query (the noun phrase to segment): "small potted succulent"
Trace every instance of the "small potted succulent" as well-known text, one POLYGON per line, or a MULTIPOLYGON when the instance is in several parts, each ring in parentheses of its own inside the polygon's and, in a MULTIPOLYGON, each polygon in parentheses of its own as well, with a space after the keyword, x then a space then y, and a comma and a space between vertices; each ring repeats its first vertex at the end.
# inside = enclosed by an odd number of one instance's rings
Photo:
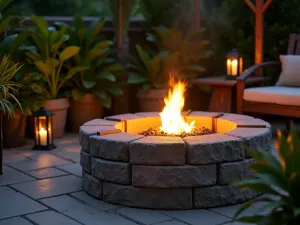
POLYGON ((68 29, 68 33, 70 37, 67 44, 81 46, 79 53, 64 65, 69 69, 79 67, 83 68, 87 67, 89 69, 81 71, 71 78, 67 83, 70 88, 71 86, 71 96, 69 112, 69 123, 72 132, 78 132, 81 125, 90 120, 103 117, 103 107, 110 108, 112 104, 112 95, 122 95, 122 91, 117 82, 117 76, 124 74, 122 66, 117 63, 116 59, 112 57, 113 48, 112 50, 113 42, 103 39, 100 35, 106 22, 105 20, 101 19, 93 21, 87 28, 84 23, 84 21, 79 17, 75 17, 73 23, 73 27, 68 29))
POLYGON ((206 70, 200 65, 202 60, 211 56, 213 52, 207 48, 210 44, 207 40, 194 41, 194 39, 201 35, 202 30, 195 32, 190 32, 184 35, 182 31, 176 29, 163 27, 153 28, 153 32, 147 34, 147 40, 152 43, 151 50, 137 45, 136 48, 136 55, 131 57, 131 62, 128 66, 131 71, 129 74, 128 81, 129 84, 136 84, 142 87, 138 92, 137 97, 138 98, 141 111, 161 111, 163 104, 164 97, 167 96, 170 73, 182 79, 187 79, 194 78, 202 74, 206 70))

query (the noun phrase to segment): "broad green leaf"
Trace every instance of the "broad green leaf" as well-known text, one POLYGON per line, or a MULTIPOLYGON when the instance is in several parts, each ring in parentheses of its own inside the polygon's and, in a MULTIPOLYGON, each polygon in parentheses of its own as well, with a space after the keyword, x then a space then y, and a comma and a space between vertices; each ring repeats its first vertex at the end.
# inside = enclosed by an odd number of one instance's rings
POLYGON ((122 89, 120 88, 108 88, 107 91, 108 92, 111 94, 119 96, 122 96, 124 94, 122 89))
POLYGON ((12 21, 12 17, 10 16, 9 16, 5 18, 0 21, 0 34, 2 35, 8 27, 11 21, 12 21))
POLYGON ((86 39, 87 33, 86 29, 85 28, 84 26, 83 28, 79 29, 77 34, 80 42, 82 42, 86 39))
POLYGON ((99 36, 100 33, 102 29, 106 23, 106 21, 104 20, 100 21, 102 20, 97 20, 95 21, 94 21, 90 24, 88 28, 89 38, 88 37, 89 42, 88 42, 89 44, 93 42, 97 36, 99 36))
POLYGON ((265 217, 261 215, 256 215, 258 216, 247 216, 241 217, 235 220, 236 221, 248 223, 257 223, 265 217))
POLYGON ((106 99, 102 99, 101 102, 103 106, 107 108, 111 108, 112 103, 112 99, 110 95, 109 96, 108 94, 106 99))
POLYGON ((108 71, 113 73, 115 72, 119 72, 123 71, 123 67, 119 64, 110 64, 112 65, 108 65, 103 68, 108 71))
POLYGON ((25 40, 26 41, 30 34, 30 31, 26 30, 23 30, 22 32, 18 34, 16 38, 14 40, 11 47, 12 48, 11 50, 13 51, 20 47, 20 45, 24 44, 25 40))
POLYGON ((99 78, 104 79, 114 82, 116 81, 116 77, 111 73, 104 71, 95 77, 99 78))
POLYGON ((61 62, 63 62, 68 59, 78 54, 78 53, 80 49, 79 47, 75 46, 69 46, 65 48, 61 53, 59 58, 61 62))
POLYGON ((42 61, 37 61, 33 63, 36 65, 35 66, 47 77, 52 73, 52 68, 48 65, 42 61))
POLYGON ((53 58, 48 58, 50 59, 47 59, 45 63, 49 66, 49 69, 50 67, 52 71, 51 72, 55 71, 59 64, 59 61, 53 58))
POLYGON ((48 35, 48 24, 46 20, 45 21, 44 17, 38 16, 32 16, 30 17, 32 22, 36 25, 39 31, 42 35, 44 39, 47 39, 48 35))
POLYGON ((96 82, 95 81, 83 80, 83 86, 87 89, 89 89, 95 86, 96 84, 96 82))
POLYGON ((101 101, 104 100, 106 100, 108 98, 108 94, 104 91, 99 91, 101 90, 95 92, 95 93, 99 98, 101 101))
POLYGON ((250 200, 242 205, 239 209, 235 214, 233 220, 234 220, 242 213, 247 209, 253 205, 254 204, 260 202, 270 202, 274 201, 270 198, 256 198, 258 199, 254 199, 250 200))
POLYGON ((83 92, 78 89, 73 89, 71 93, 73 99, 75 100, 79 100, 86 94, 83 92))
POLYGON ((141 84, 147 82, 148 82, 148 78, 145 76, 139 73, 132 72, 128 74, 128 84, 141 84))
POLYGON ((90 68, 88 67, 76 66, 78 67, 74 67, 69 70, 65 79, 67 80, 71 78, 77 73, 88 70, 90 68))
POLYGON ((151 60, 149 62, 149 66, 151 74, 152 77, 159 73, 161 69, 161 58, 160 56, 156 56, 151 60))
POLYGON ((41 59, 39 54, 32 52, 27 52, 25 53, 27 57, 31 59, 33 61, 39 61, 41 59))
POLYGON ((150 71, 150 69, 149 62, 150 58, 147 52, 142 49, 140 45, 136 45, 136 50, 138 54, 138 56, 147 70, 150 71))
POLYGON ((88 52, 88 61, 90 62, 96 58, 97 57, 98 57, 107 52, 107 50, 105 49, 95 48, 91 50, 88 52))
POLYGON ((100 48, 101 49, 109 47, 113 45, 113 42, 112 41, 104 40, 106 41, 101 41, 97 43, 94 47, 95 48, 100 48))
POLYGON ((273 189, 273 188, 266 184, 262 181, 258 179, 254 179, 256 180, 246 180, 234 183, 234 186, 241 186, 243 188, 251 188, 257 191, 265 194, 269 194, 281 196, 281 194, 277 191, 273 189))

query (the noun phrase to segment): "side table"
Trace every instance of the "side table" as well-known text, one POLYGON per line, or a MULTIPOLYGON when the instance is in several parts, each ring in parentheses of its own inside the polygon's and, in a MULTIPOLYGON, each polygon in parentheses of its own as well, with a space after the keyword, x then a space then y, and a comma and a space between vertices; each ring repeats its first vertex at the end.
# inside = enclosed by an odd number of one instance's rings
MULTIPOLYGON (((194 79, 188 82, 192 83, 190 84, 201 85, 206 85, 211 86, 212 90, 212 93, 208 110, 212 112, 222 112, 227 113, 234 112, 236 111, 235 106, 235 101, 236 87, 237 81, 235 80, 228 80, 223 76, 215 76, 211 77, 206 77, 194 79)), ((246 84, 259 83, 263 82, 264 81, 269 80, 269 78, 265 77, 251 77, 246 80, 246 84)))

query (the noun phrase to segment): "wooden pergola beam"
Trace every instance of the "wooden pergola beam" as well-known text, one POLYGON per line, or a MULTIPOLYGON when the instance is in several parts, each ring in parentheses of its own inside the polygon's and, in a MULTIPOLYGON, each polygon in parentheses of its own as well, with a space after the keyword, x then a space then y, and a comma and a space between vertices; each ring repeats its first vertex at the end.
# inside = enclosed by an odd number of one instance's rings
POLYGON ((244 0, 245 2, 254 13, 256 13, 256 8, 253 3, 249 0, 244 0))
POLYGON ((267 0, 264 5, 262 11, 263 14, 269 7, 272 2, 272 0, 267 0))
POLYGON ((263 31, 264 33, 263 26, 263 15, 264 13, 269 7, 272 2, 272 0, 255 0, 255 4, 250 0, 244 0, 245 2, 249 7, 255 14, 256 19, 255 24, 256 22, 255 29, 255 64, 258 64, 263 62, 263 31))

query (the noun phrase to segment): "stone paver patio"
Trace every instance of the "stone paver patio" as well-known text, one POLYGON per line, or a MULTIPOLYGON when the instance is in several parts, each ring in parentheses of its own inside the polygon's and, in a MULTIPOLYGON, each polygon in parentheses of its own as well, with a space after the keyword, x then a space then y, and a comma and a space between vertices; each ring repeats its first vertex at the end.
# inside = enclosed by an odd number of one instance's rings
MULTIPOLYGON (((35 151, 31 150, 32 142, 22 148, 14 149, 4 150, 4 175, 0 177, 0 225, 30 225, 34 224, 45 225, 77 225, 81 224, 88 225, 179 225, 242 225, 242 223, 234 223, 230 221, 240 205, 217 208, 175 211, 138 209, 119 206, 94 199, 82 191, 81 184, 80 147, 77 134, 66 134, 64 138, 55 140, 57 148, 51 151, 35 151)), ((257 213, 258 207, 252 207, 248 213, 257 213)))

